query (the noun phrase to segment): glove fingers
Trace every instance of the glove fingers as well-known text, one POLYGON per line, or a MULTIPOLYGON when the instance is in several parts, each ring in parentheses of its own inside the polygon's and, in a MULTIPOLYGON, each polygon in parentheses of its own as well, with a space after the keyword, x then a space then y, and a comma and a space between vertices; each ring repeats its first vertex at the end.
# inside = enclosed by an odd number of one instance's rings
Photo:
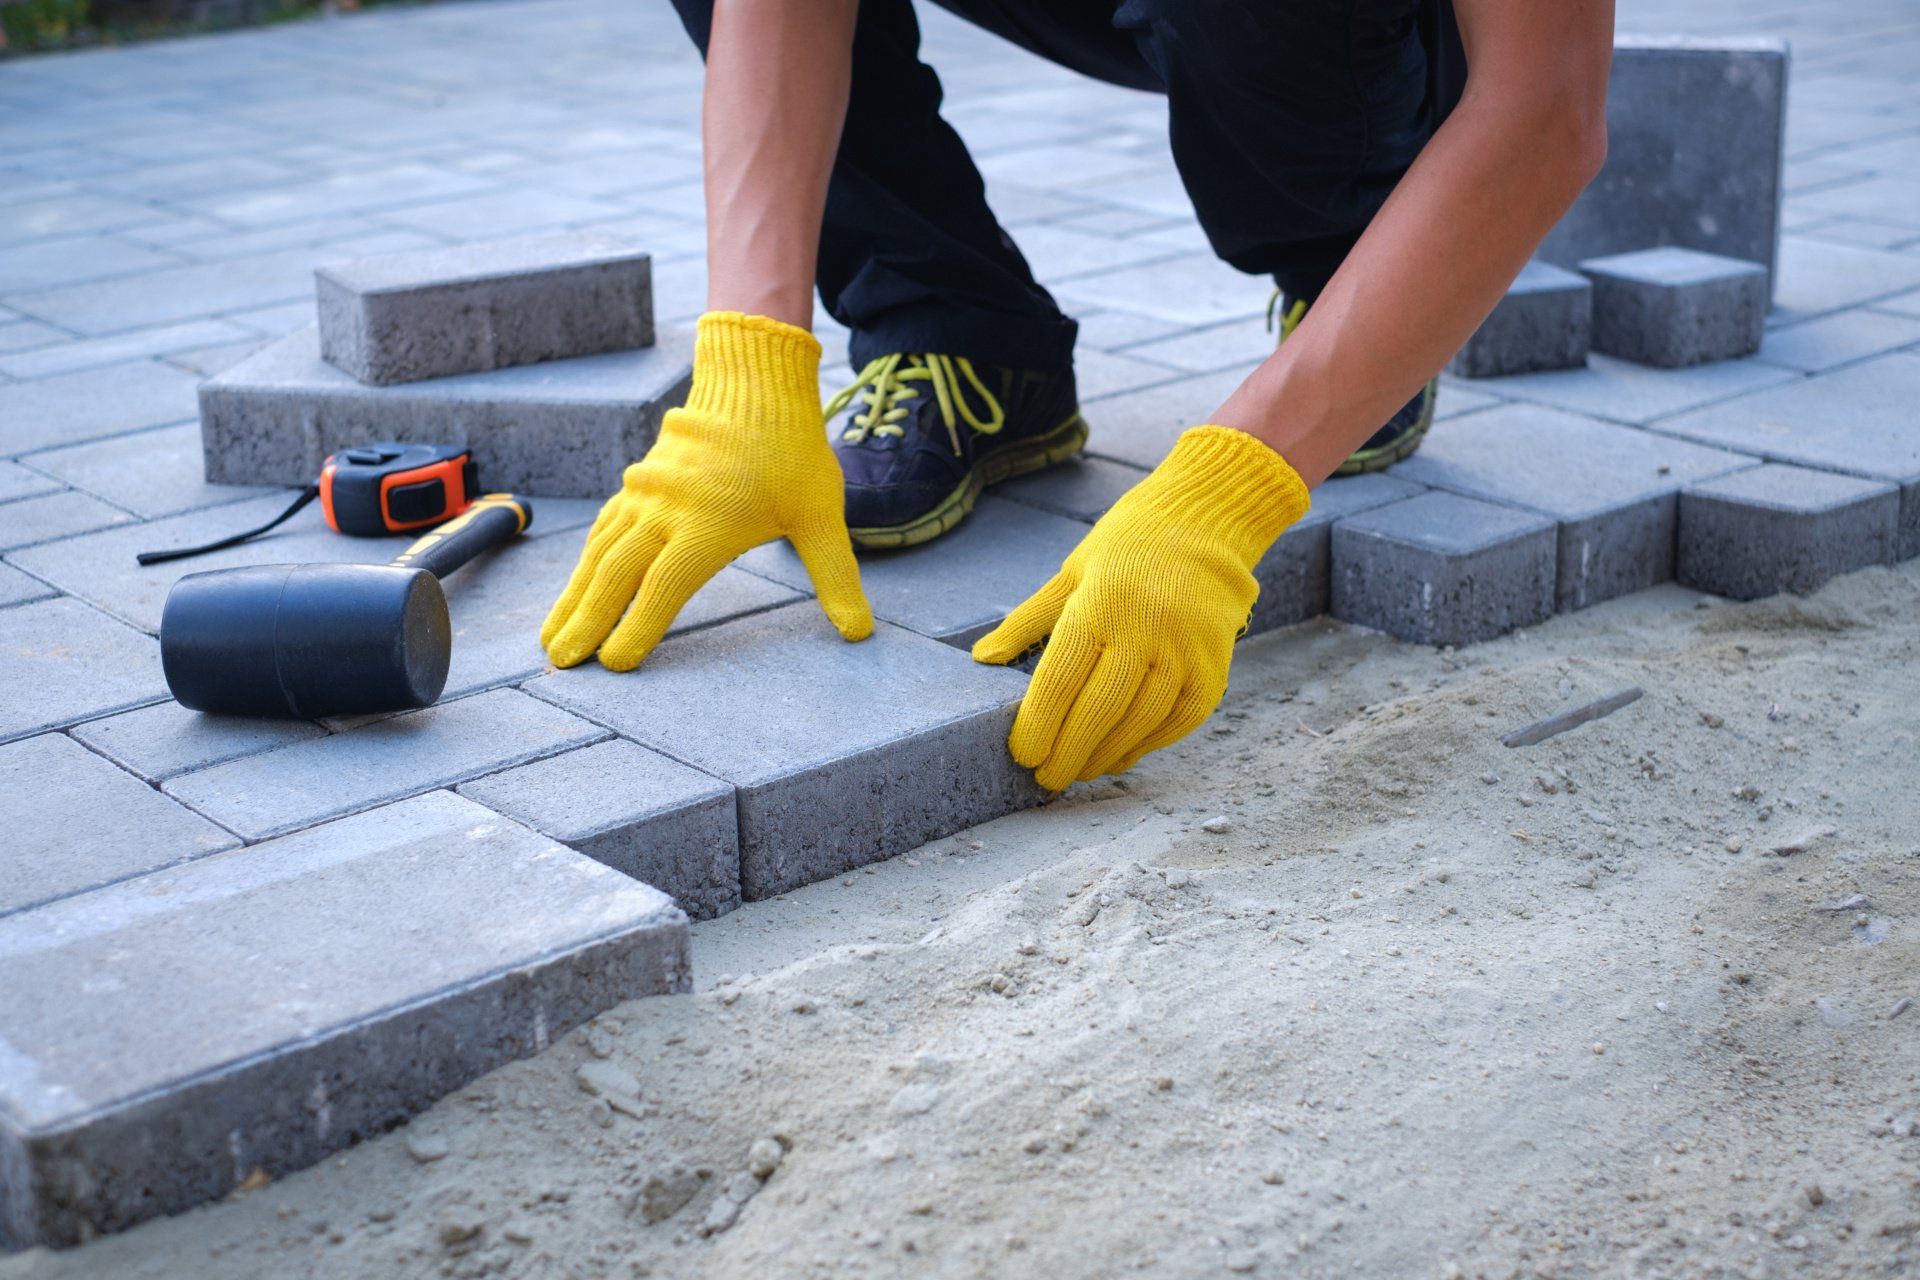
POLYGON ((684 538, 670 541, 653 561, 624 620, 599 649, 600 663, 612 671, 627 671, 638 665, 656 646, 690 598, 742 550, 726 544, 684 538))
POLYGON ((1089 757, 1131 707, 1147 674, 1146 662, 1120 646, 1105 648, 1074 700, 1045 763, 1036 772, 1036 781, 1049 790, 1062 790, 1082 774, 1089 757))
POLYGON ((1058 573, 1012 612, 995 628, 977 641, 970 652, 974 660, 982 663, 1003 664, 1016 660, 1051 634, 1077 583, 1063 570, 1058 573))
POLYGON ((628 530, 632 523, 631 515, 614 510, 610 502, 595 522, 586 540, 580 557, 564 589, 552 607, 540 630, 540 642, 543 648, 551 648, 554 639, 570 619, 589 586, 608 546, 628 530))
POLYGON ((549 658, 559 667, 576 665, 597 650, 620 619, 666 541, 664 533, 652 527, 630 529, 624 536, 611 543, 597 564, 590 583, 568 621, 561 628, 548 648, 549 658))
POLYGON ((1109 773, 1125 772, 1125 765, 1149 736, 1167 720, 1181 691, 1181 676, 1171 666, 1159 666, 1148 670, 1130 706, 1091 755, 1079 775, 1079 780, 1087 781, 1109 773))
POLYGON ((861 584, 858 565, 844 521, 824 521, 792 533, 790 539, 808 573, 823 611, 842 636, 851 642, 865 639, 872 633, 873 621, 871 609, 861 584))
POLYGON ((1122 760, 1112 772, 1126 772, 1144 756, 1184 738, 1207 720, 1225 692, 1190 685, 1182 690, 1165 720, 1122 760))
POLYGON ((1075 627, 1059 632, 1045 650, 1020 706, 1009 740, 1009 749, 1015 760, 1024 767, 1037 769, 1051 757, 1060 729, 1100 658, 1101 648, 1084 629, 1075 627))

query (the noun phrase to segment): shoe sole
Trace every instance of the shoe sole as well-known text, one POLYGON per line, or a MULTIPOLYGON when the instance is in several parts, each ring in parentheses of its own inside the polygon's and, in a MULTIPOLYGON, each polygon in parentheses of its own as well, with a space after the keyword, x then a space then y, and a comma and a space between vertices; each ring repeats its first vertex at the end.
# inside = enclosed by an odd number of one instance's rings
POLYGON ((1336 469, 1335 476, 1347 476, 1365 474, 1386 469, 1412 455, 1419 447, 1433 422, 1437 398, 1437 383, 1429 382, 1423 392, 1421 413, 1414 426, 1406 435, 1389 446, 1375 452, 1351 456, 1336 469))
POLYGON ((893 549, 921 545, 952 529, 974 510, 977 500, 987 487, 1057 464, 1082 451, 1090 430, 1078 409, 1069 418, 1039 438, 987 455, 970 471, 960 484, 929 512, 901 525, 848 529, 854 546, 863 549, 893 549))

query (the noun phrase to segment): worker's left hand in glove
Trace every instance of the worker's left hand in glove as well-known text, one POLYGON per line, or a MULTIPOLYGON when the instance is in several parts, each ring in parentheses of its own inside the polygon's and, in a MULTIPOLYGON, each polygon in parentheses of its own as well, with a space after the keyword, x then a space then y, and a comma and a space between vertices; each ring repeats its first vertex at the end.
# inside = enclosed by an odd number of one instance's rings
POLYGON ((1258 439, 1232 428, 1208 425, 1186 431, 1164 462, 1101 518, 1050 581, 973 646, 973 658, 984 663, 1008 663, 1045 639, 1046 645, 1008 740, 1012 756, 1050 790, 1131 768, 1138 759, 1187 735, 1209 717, 1225 693, 1234 642, 1247 623, 1258 589, 1251 570, 1281 533, 1308 509, 1307 487, 1280 455, 1258 439))

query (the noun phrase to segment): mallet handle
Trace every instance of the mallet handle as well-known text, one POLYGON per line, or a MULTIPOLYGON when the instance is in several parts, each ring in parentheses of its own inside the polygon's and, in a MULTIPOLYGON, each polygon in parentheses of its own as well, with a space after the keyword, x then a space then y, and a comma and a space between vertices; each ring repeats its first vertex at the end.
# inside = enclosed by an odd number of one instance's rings
POLYGON ((393 567, 423 570, 442 580, 483 552, 504 544, 530 525, 533 513, 529 502, 512 494, 488 494, 475 502, 464 512, 422 536, 390 563, 393 567))

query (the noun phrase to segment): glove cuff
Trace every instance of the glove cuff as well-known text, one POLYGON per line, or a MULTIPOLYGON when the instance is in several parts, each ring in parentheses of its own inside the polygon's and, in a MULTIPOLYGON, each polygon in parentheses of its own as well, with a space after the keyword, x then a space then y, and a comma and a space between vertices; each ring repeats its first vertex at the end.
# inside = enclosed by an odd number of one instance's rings
POLYGON ((1306 513, 1310 502, 1307 486, 1280 454, 1256 438, 1235 428, 1204 424, 1185 431, 1155 473, 1169 505, 1190 513, 1252 566, 1275 540, 1306 513))
POLYGON ((692 385, 686 407, 737 421, 764 420, 795 404, 817 408, 821 397, 817 377, 822 348, 811 333, 792 325, 763 316, 719 311, 705 313, 697 322, 692 385))

